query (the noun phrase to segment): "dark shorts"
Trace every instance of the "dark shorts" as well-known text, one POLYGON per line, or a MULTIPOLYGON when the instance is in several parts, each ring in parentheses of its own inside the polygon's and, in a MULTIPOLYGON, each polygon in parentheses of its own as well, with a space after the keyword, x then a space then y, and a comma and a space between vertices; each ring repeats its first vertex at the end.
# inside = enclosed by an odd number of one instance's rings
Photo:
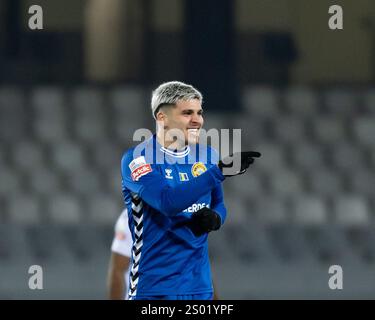
POLYGON ((137 295, 136 297, 132 297, 131 301, 132 300, 212 300, 213 298, 213 293, 204 293, 202 294, 182 295, 170 295, 150 296, 141 296, 137 295))

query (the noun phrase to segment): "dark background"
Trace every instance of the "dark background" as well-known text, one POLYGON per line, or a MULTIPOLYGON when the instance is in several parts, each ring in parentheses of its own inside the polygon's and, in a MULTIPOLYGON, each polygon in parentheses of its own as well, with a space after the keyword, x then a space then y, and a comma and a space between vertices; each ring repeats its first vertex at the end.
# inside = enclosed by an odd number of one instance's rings
POLYGON ((374 78, 375 5, 374 1, 222 0, 40 0, 34 1, 0 0, 0 299, 106 299, 106 276, 114 223, 122 208, 120 165, 121 154, 131 145, 133 132, 138 128, 155 129, 150 110, 151 90, 163 81, 179 80, 193 84, 204 94, 206 128, 238 128, 242 130, 242 147, 261 151, 263 156, 247 175, 224 182, 228 219, 221 231, 210 235, 214 278, 220 296, 227 299, 301 298, 375 298, 374 170, 375 166, 375 101, 374 78), (28 267, 39 264, 44 270, 44 290, 28 289, 28 267), (342 5, 344 13, 344 29, 332 31, 328 28, 329 6, 342 5), (344 272, 344 290, 330 290, 328 268, 332 265, 342 265, 344 272), (44 30, 30 30, 28 8, 36 4, 43 8, 44 30))

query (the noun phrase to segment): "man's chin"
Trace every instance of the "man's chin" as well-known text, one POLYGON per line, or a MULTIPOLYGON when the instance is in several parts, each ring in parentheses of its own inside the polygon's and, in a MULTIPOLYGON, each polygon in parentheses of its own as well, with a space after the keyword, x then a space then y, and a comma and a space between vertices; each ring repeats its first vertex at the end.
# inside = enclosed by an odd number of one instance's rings
POLYGON ((193 137, 188 137, 186 141, 187 144, 191 145, 198 144, 199 142, 199 137, 195 137, 195 136, 193 137))

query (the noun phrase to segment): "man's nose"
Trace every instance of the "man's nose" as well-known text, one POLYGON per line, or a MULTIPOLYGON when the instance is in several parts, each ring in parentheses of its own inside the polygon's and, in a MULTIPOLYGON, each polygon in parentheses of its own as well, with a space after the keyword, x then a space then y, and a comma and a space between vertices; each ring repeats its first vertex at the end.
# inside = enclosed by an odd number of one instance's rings
POLYGON ((203 121, 202 117, 201 116, 197 114, 193 114, 191 120, 192 124, 193 123, 201 124, 203 121))

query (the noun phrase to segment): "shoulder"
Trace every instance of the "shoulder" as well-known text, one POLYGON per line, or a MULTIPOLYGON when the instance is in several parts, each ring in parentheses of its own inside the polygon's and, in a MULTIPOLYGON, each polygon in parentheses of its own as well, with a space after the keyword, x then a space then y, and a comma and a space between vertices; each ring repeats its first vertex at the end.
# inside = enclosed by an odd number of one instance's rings
POLYGON ((153 151, 155 147, 154 139, 155 138, 151 137, 135 146, 130 148, 126 151, 124 153, 122 157, 122 165, 126 164, 128 165, 134 160, 141 157, 146 157, 148 161, 152 159, 153 151))

